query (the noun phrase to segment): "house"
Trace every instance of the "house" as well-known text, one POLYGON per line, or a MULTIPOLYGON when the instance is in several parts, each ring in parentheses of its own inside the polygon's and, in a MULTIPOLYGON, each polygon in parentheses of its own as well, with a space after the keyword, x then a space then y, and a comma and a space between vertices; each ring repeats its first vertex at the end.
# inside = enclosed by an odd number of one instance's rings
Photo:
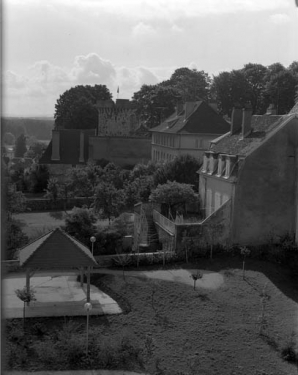
POLYGON ((287 115, 276 115, 273 105, 269 107, 266 114, 261 116, 257 115, 252 116, 252 111, 250 107, 233 109, 230 131, 211 142, 210 149, 205 152, 203 165, 199 172, 200 177, 199 190, 202 205, 205 209, 206 225, 211 225, 214 220, 220 216, 225 220, 225 228, 221 241, 225 241, 231 244, 262 244, 288 234, 295 234, 298 242, 298 102, 287 115))
POLYGON ((209 149, 210 141, 215 138, 229 131, 229 125, 216 111, 212 106, 203 101, 189 102, 183 104, 178 104, 174 113, 158 126, 151 129, 152 139, 151 159, 154 161, 167 161, 172 160, 177 156, 185 154, 190 154, 202 160, 205 150, 209 149))
POLYGON ((67 170, 72 167, 83 166, 89 161, 89 138, 95 134, 95 129, 82 130, 72 129, 54 129, 52 132, 52 139, 47 148, 39 160, 39 164, 44 164, 48 166, 50 174, 62 180, 67 170))

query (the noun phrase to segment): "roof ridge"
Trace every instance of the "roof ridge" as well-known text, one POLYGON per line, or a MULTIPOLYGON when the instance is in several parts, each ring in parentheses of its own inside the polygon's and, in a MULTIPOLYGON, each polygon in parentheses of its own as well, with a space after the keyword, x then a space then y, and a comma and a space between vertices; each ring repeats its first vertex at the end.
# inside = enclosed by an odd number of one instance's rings
POLYGON ((74 237, 69 234, 65 231, 60 228, 56 228, 59 230, 68 238, 72 241, 79 250, 84 253, 84 255, 88 257, 89 259, 91 258, 97 265, 97 263, 89 248, 84 244, 80 241, 78 240, 74 237), (79 247, 77 243, 78 243, 84 247, 90 252, 90 256, 84 251, 79 247))
MULTIPOLYGON (((25 246, 18 250, 20 251, 26 247, 29 246, 35 242, 36 242, 46 235, 49 235, 54 232, 59 228, 56 228, 41 236, 35 240, 29 243, 25 246)), ((32 252, 26 260, 26 262, 32 258, 35 253, 43 244, 47 242, 50 237, 51 236, 47 236, 49 237, 47 238, 32 252)))

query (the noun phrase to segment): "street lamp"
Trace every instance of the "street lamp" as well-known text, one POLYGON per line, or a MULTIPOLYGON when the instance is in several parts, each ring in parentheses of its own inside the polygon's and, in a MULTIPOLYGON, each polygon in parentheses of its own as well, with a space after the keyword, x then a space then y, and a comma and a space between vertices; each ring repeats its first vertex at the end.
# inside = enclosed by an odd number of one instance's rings
POLYGON ((86 304, 85 302, 84 308, 87 314, 87 318, 86 331, 86 356, 88 356, 88 339, 89 323, 89 313, 92 309, 92 304, 88 302, 86 304))
POLYGON ((90 239, 90 240, 92 244, 92 255, 93 257, 94 244, 96 241, 96 239, 93 235, 90 239))

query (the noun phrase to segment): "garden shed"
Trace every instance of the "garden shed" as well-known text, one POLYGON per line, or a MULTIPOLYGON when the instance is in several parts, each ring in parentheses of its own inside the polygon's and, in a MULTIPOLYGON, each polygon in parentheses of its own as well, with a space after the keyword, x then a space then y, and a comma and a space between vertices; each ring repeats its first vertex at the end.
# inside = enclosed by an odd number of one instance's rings
POLYGON ((87 302, 90 302, 90 271, 92 266, 98 266, 89 248, 59 228, 58 228, 42 236, 33 242, 21 249, 19 254, 20 266, 26 270, 26 287, 28 292, 30 289, 30 277, 38 270, 62 270, 79 269, 81 273, 81 285, 83 282, 83 274, 87 272, 87 302))

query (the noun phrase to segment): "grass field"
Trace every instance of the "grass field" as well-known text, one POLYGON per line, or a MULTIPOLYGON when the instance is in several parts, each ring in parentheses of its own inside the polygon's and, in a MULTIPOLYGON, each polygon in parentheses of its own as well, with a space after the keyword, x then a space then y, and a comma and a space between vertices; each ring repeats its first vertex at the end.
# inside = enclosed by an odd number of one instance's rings
MULTIPOLYGON (((58 212, 41 212, 25 213, 15 214, 14 218, 19 221, 25 234, 32 240, 52 230, 65 224, 65 212, 60 211, 58 212)), ((99 220, 96 224, 98 226, 108 226, 108 220, 99 220)))
MULTIPOLYGON (((11 369, 35 370, 100 368, 105 357, 105 368, 129 369, 145 373, 171 375, 193 374, 204 375, 291 375, 297 374, 297 366, 281 359, 281 351, 292 339, 297 341, 298 327, 298 290, 294 288, 286 269, 276 265, 248 259, 245 281, 242 277, 241 260, 237 258, 219 258, 211 262, 205 259, 188 267, 219 272, 224 278, 224 284, 215 290, 201 289, 194 290, 191 286, 174 282, 130 277, 127 271, 125 281, 121 275, 94 275, 92 282, 119 302, 125 313, 117 316, 91 317, 90 326, 91 353, 89 358, 84 357, 85 318, 72 319, 71 322, 82 323, 82 331, 77 333, 73 330, 72 342, 78 343, 81 339, 81 346, 76 352, 75 362, 71 363, 59 362, 58 357, 65 358, 67 352, 55 351, 56 361, 40 360, 48 352, 44 349, 48 344, 52 348, 59 347, 52 334, 56 328, 60 329, 66 322, 65 318, 31 320, 27 327, 28 337, 26 352, 22 364, 14 358, 11 362, 11 369), (121 342, 122 360, 115 361, 113 348, 121 342), (43 326, 43 335, 37 335, 33 329, 35 322, 43 326), (140 349, 141 360, 135 361, 136 348, 140 349), (260 317, 263 310, 262 331, 260 335, 260 317), (123 352, 124 348, 131 361, 126 361, 123 352), (36 348, 44 347, 42 353, 37 354, 36 348), (109 349, 104 351, 100 345, 106 345, 109 349), (123 338, 131 344, 123 344, 123 338), (262 304, 262 297, 266 296, 262 304)), ((22 331, 22 321, 9 321, 7 337, 11 346, 15 345, 15 352, 23 353, 11 337, 11 330, 17 327, 22 331)))

